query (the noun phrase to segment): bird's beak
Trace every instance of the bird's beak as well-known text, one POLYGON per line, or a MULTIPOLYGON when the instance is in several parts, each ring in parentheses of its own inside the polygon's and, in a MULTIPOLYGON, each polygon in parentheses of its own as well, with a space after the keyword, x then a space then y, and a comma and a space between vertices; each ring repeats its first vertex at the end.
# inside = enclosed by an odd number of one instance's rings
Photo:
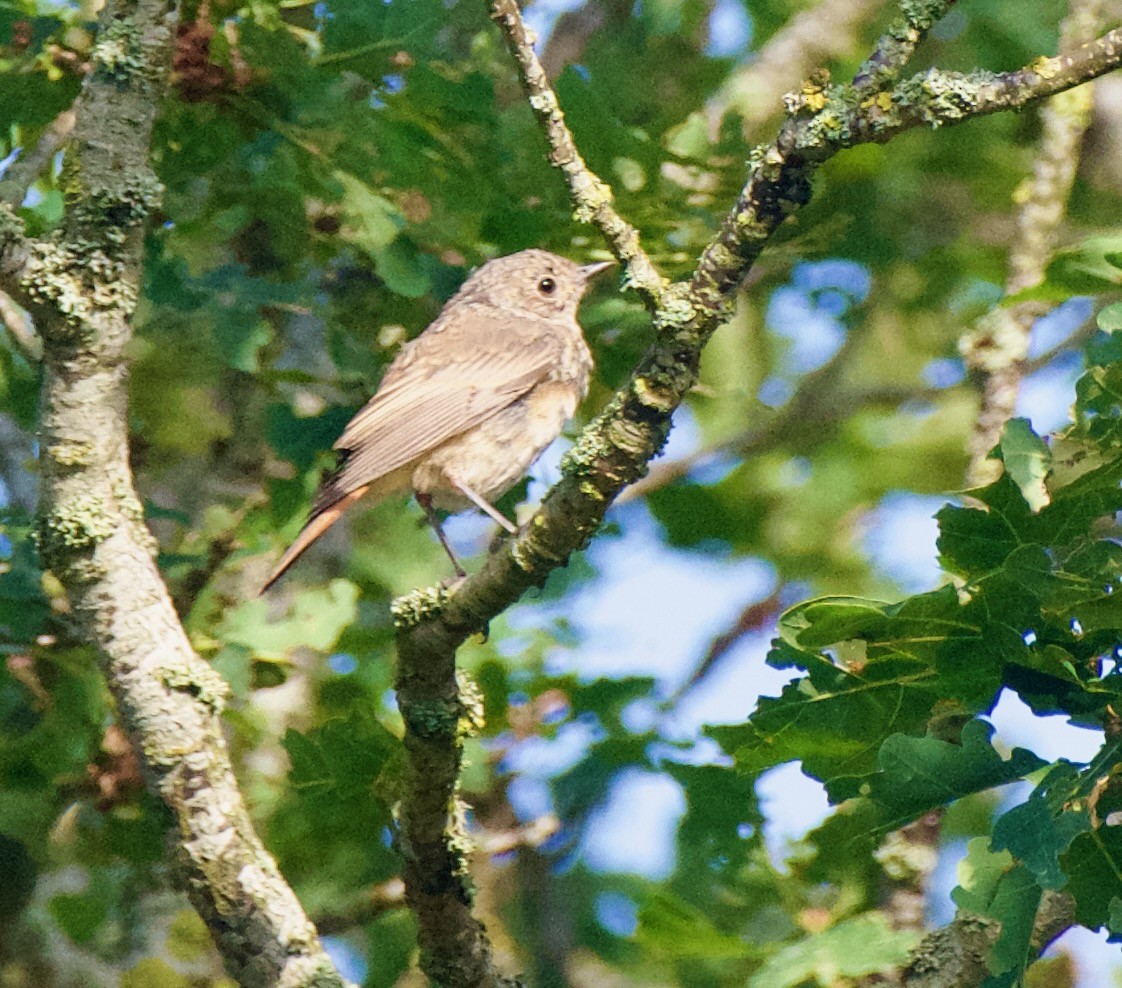
POLYGON ((597 275, 615 265, 615 260, 607 260, 609 261, 596 262, 582 266, 578 269, 584 282, 588 282, 597 275))

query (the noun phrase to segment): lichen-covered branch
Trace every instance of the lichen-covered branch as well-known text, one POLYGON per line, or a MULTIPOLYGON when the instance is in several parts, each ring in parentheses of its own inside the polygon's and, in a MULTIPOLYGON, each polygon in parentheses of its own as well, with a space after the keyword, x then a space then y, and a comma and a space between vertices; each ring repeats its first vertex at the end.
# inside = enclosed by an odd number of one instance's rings
POLYGON ((790 99, 792 109, 804 115, 803 124, 788 128, 792 151, 817 159, 831 156, 839 150, 865 143, 884 143, 906 130, 918 127, 936 128, 1008 110, 1016 110, 1081 85, 1116 69, 1122 60, 1122 29, 1115 29, 1088 43, 1053 57, 1041 57, 1021 69, 1004 73, 976 72, 965 74, 932 69, 909 78, 888 91, 862 98, 849 87, 809 87, 790 99))
POLYGON ((750 160, 750 178, 724 222, 718 238, 704 251, 689 294, 694 303, 709 306, 726 295, 755 261, 779 224, 810 197, 810 180, 817 166, 842 150, 865 143, 883 143, 908 130, 921 126, 931 128, 956 124, 1004 110, 1019 109, 1075 87, 1118 68, 1122 61, 1122 29, 1117 29, 1068 53, 1040 58, 1025 68, 1002 74, 976 72, 968 75, 930 70, 902 82, 892 90, 864 97, 851 86, 827 86, 812 81, 787 98, 789 116, 774 144, 755 149, 750 160))
POLYGON ((626 267, 628 284, 637 291, 652 310, 660 304, 666 283, 640 244, 638 231, 621 217, 615 209, 611 188, 589 169, 574 142, 546 73, 533 49, 533 37, 522 19, 517 0, 488 0, 492 18, 497 22, 519 69, 519 75, 529 103, 548 141, 550 162, 562 172, 568 184, 577 220, 594 224, 600 229, 615 255, 626 267))
MULTIPOLYGON (((1092 108, 1092 88, 1080 87, 1051 98, 1042 110, 1043 131, 1034 169, 1018 213, 1016 235, 1009 254, 1006 295, 1014 295, 1043 281, 1076 172, 1081 142, 1088 126, 1092 108)), ((968 487, 982 486, 996 480, 1001 470, 1001 463, 987 456, 997 443, 1005 425, 1014 414, 1020 384, 1024 374, 1031 326, 1045 309, 1039 303, 1022 302, 1012 306, 995 308, 982 319, 974 331, 962 340, 961 348, 968 368, 980 374, 982 396, 969 446, 970 460, 966 479, 968 487)), ((1103 18, 1103 0, 1072 0, 1068 16, 1061 29, 1061 50, 1071 50, 1096 36, 1103 18)))
POLYGON ((458 793, 462 739, 482 725, 482 696, 455 670, 455 651, 430 652, 419 637, 401 636, 398 649, 397 701, 404 721, 408 774, 400 812, 406 900, 417 916, 422 968, 432 984, 449 988, 512 988, 519 983, 502 977, 493 966, 491 947, 482 924, 471 914, 472 887, 466 859, 470 846, 465 828, 464 808, 458 793))
POLYGON ((853 90, 861 95, 881 91, 894 82, 928 32, 949 10, 958 0, 901 0, 899 17, 879 40, 874 51, 857 72, 853 81, 853 90))
MULTIPOLYGON (((926 937, 912 953, 912 957, 902 976, 902 988, 978 988, 992 977, 987 960, 990 951, 1000 936, 1001 924, 990 918, 964 913, 949 924, 934 931, 926 937)), ((1032 948, 1037 956, 1054 940, 1074 923, 1075 902, 1067 893, 1048 890, 1043 894, 1033 927, 1032 948)))
POLYGON ((144 228, 162 191, 147 162, 152 129, 164 89, 177 10, 166 0, 110 0, 104 11, 92 55, 93 69, 77 104, 62 177, 68 210, 61 229, 48 240, 25 242, 10 221, 0 231, 0 283, 29 305, 44 343, 44 375, 41 404, 41 499, 37 540, 42 560, 59 578, 87 635, 97 648, 122 724, 135 748, 149 783, 170 810, 174 820, 173 845, 179 879, 208 926, 229 971, 242 986, 344 987, 295 897, 257 837, 236 784, 219 719, 226 685, 192 650, 155 565, 155 551, 132 480, 128 457, 126 351, 132 337, 131 319, 139 293, 144 228))

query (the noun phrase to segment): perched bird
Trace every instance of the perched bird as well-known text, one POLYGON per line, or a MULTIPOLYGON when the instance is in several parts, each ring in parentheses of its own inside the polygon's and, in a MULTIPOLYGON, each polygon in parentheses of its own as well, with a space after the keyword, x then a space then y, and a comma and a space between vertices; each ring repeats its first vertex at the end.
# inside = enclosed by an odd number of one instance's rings
POLYGON ((362 497, 377 499, 412 490, 459 575, 464 575, 442 531, 436 509, 458 512, 476 505, 511 533, 517 530, 492 504, 519 481, 561 430, 587 392, 592 360, 577 320, 578 307, 592 277, 614 262, 580 265, 545 251, 531 249, 490 261, 469 277, 436 318, 416 339, 404 345, 389 366, 375 395, 351 420, 333 447, 340 452, 338 465, 320 484, 308 522, 282 557, 262 591, 272 586, 304 551, 362 497))

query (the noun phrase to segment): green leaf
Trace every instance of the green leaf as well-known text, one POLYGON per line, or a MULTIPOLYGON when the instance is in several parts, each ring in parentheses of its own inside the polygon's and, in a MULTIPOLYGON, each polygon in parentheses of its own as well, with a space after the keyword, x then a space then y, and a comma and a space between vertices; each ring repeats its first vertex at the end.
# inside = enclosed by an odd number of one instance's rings
POLYGON ((1097 324, 1099 329, 1105 333, 1112 333, 1122 330, 1122 302, 1117 302, 1103 308, 1099 313, 1097 317, 1097 324))
POLYGON ((300 788, 313 786, 330 785, 331 775, 320 746, 305 735, 290 727, 282 738, 282 743, 289 756, 290 766, 289 778, 292 785, 300 788))
POLYGON ((843 670, 822 656, 804 655, 799 660, 809 674, 785 687, 778 698, 762 697, 752 718, 744 725, 705 728, 733 758, 739 771, 755 774, 787 761, 801 760, 804 771, 825 782, 840 776, 865 774, 874 768, 877 750, 888 735, 901 731, 915 731, 925 724, 935 698, 935 670, 901 659, 877 663, 856 674, 843 670))
POLYGON ((995 823, 991 848, 995 851, 1007 850, 1025 865, 1042 888, 1059 889, 1066 885, 1067 877, 1060 866, 1059 858, 1077 835, 1090 829, 1090 814, 1085 810, 1054 813, 1042 796, 1034 795, 1024 803, 1007 812, 995 823))
POLYGON ((639 914, 639 923, 635 936, 638 941, 655 953, 680 959, 708 959, 747 958, 758 955, 758 950, 738 936, 720 931, 706 911, 663 889, 653 895, 642 907, 639 914))
POLYGON ((261 659, 283 660, 291 650, 302 646, 325 652, 333 646, 346 626, 355 620, 357 612, 358 588, 347 580, 335 579, 325 587, 303 589, 296 595, 290 613, 279 621, 273 617, 271 602, 263 598, 253 598, 227 610, 214 632, 217 637, 228 644, 243 645, 261 659))
POLYGON ((63 931, 74 943, 81 944, 88 942, 96 933, 109 915, 109 902, 101 888, 95 888, 88 892, 56 895, 49 900, 47 909, 63 931))
POLYGON ((883 915, 874 912, 843 921, 821 932, 782 949, 768 960, 748 982, 749 988, 795 988, 810 981, 820 984, 834 984, 844 979, 853 979, 895 971, 907 961, 910 952, 921 939, 919 931, 892 929, 883 915))
POLYGON ((1077 246, 1058 252, 1048 265, 1044 282, 1006 299, 1006 305, 1028 300, 1065 301, 1073 295, 1092 295, 1110 291, 1122 283, 1122 270, 1114 263, 1122 246, 1122 238, 1117 235, 1090 236, 1077 246))
POLYGON ((878 755, 878 772, 871 776, 854 780, 843 780, 830 789, 831 799, 836 802, 862 794, 884 809, 884 829, 903 824, 932 808, 945 805, 966 795, 1019 780, 1047 764, 1028 750, 1016 747, 1005 760, 991 744, 994 727, 986 721, 972 720, 961 729, 961 744, 953 744, 929 735, 921 738, 896 733, 885 740, 878 755))
POLYGON ((400 753, 400 742, 372 714, 355 711, 346 719, 332 719, 305 735, 290 728, 284 735, 283 743, 291 762, 290 778, 293 785, 305 790, 327 786, 335 789, 343 796, 368 794, 387 768, 396 769, 396 761, 400 753))
POLYGON ((432 279, 429 272, 429 259, 418 253, 416 249, 405 243, 400 238, 385 246, 376 248, 370 251, 378 275, 393 292, 406 298, 420 298, 432 289, 432 279))
POLYGON ((889 735, 924 733, 939 696, 954 697, 965 714, 988 705, 1001 682, 1001 669, 1010 652, 1025 647, 1020 635, 1006 626, 984 623, 988 611, 983 601, 962 605, 954 588, 948 587, 892 605, 855 598, 820 598, 792 608, 779 620, 781 638, 767 658, 771 666, 804 668, 809 675, 786 686, 779 698, 763 698, 747 725, 709 729, 743 771, 754 773, 785 761, 800 759, 805 772, 828 783, 841 776, 866 776, 877 769, 877 753, 889 735))
POLYGON ((950 571, 964 575, 977 575, 997 568, 1021 542, 1031 517, 1030 509, 1021 492, 1011 478, 1005 474, 989 487, 968 492, 975 498, 985 503, 988 509, 946 506, 937 513, 940 533, 937 543, 943 565, 950 571))
POLYGON ((1014 418, 1006 424, 997 452, 1011 478, 1018 487, 1032 511, 1038 511, 1049 502, 1049 496, 1044 484, 1051 467, 1051 453, 1046 443, 1034 433, 1028 419, 1014 418))
POLYGON ((386 247, 395 239, 405 223, 402 213, 390 200, 376 193, 363 181, 341 170, 335 170, 331 176, 344 188, 341 206, 346 222, 339 232, 340 236, 372 255, 386 247))
POLYGON ((1110 939, 1115 942, 1122 941, 1122 931, 1116 921, 1122 899, 1122 826, 1102 826, 1095 830, 1077 836, 1062 859, 1063 867, 1068 876, 1067 890, 1076 900, 1076 921, 1092 930, 1108 927, 1111 932, 1110 939))
POLYGON ((192 979, 177 971, 161 958, 152 957, 143 959, 121 974, 120 988, 192 988, 192 979))
POLYGON ((667 149, 673 154, 679 157, 703 160, 709 151, 710 145, 708 134, 710 126, 707 115, 702 111, 692 113, 679 125, 667 131, 664 138, 667 149))
POLYGON ((292 463, 301 471, 307 471, 323 453, 329 451, 356 409, 344 407, 332 407, 318 416, 298 417, 288 403, 275 403, 268 408, 265 433, 269 443, 278 456, 292 463))
POLYGON ((1001 934, 991 950, 988 962, 990 970, 996 975, 1012 972, 1020 975, 1030 960, 1032 929, 1042 892, 1028 869, 1016 863, 1008 851, 994 852, 988 849, 988 838, 980 837, 969 842, 967 856, 959 866, 959 885, 952 893, 952 899, 960 909, 997 920, 1001 925, 1001 934))

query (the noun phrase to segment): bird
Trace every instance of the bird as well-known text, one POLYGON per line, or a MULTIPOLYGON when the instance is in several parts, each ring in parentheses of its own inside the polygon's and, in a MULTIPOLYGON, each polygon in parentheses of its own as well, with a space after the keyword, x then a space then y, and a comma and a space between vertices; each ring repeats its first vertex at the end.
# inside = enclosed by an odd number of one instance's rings
POLYGON ((517 530, 492 504, 521 479, 572 416, 587 393, 593 361, 576 316, 592 278, 614 264, 613 260, 582 265, 541 249, 529 249, 488 261, 471 275, 422 334, 403 345, 387 369, 375 394, 352 418, 334 444, 338 464, 321 481, 307 522, 282 556, 260 592, 270 589, 305 551, 354 504, 412 491, 460 578, 465 575, 444 534, 437 509, 454 513, 477 507, 512 534, 517 530))

